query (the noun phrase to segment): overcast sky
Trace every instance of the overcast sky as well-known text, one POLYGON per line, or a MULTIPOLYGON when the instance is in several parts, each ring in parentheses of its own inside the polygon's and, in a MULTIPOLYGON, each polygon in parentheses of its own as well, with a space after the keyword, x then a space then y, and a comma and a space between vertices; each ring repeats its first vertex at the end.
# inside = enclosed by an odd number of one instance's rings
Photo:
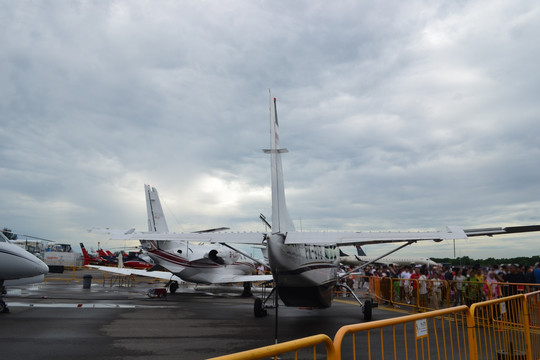
MULTIPOLYGON (((147 229, 143 184, 158 188, 171 231, 192 231, 226 225, 234 231, 265 231, 258 214, 271 215, 269 157, 260 150, 269 146, 268 89, 277 97, 281 144, 290 151, 283 159, 288 208, 299 231, 351 230, 443 230, 448 224, 466 228, 540 224, 540 4, 534 1, 170 1, 0 1, 0 185, 3 190, 0 211, 1 226, 17 232, 79 245, 82 240, 89 246, 118 247, 105 236, 87 234, 87 228, 102 227, 147 229)), ((540 234, 456 241, 456 255, 477 258, 539 255, 540 234)), ((400 254, 442 257, 453 257, 452 241, 412 246, 400 254)), ((366 247, 368 255, 377 255, 394 245, 366 247)))

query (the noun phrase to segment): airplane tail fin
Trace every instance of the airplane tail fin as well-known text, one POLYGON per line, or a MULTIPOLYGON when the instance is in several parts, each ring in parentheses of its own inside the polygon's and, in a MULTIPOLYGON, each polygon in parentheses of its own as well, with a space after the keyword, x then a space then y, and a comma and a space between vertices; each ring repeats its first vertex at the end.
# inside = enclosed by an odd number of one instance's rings
POLYGON ((271 172, 272 194, 272 233, 283 233, 295 231, 295 228, 287 208, 285 199, 281 153, 285 153, 289 150, 280 148, 279 139, 279 126, 277 112, 276 98, 273 98, 270 92, 270 138, 271 148, 262 151, 271 154, 271 172))
POLYGON ((357 250, 357 255, 360 256, 367 256, 363 249, 362 249, 360 245, 358 245, 356 246, 357 250))
POLYGON ((162 208, 157 190, 155 188, 151 188, 150 185, 145 185, 146 202, 147 206, 148 220, 148 228, 149 232, 154 232, 167 233, 169 232, 162 208))
POLYGON ((84 243, 80 243, 80 245, 83 255, 83 259, 84 263, 83 264, 84 266, 89 265, 90 261, 90 257, 88 253, 83 244, 84 243))

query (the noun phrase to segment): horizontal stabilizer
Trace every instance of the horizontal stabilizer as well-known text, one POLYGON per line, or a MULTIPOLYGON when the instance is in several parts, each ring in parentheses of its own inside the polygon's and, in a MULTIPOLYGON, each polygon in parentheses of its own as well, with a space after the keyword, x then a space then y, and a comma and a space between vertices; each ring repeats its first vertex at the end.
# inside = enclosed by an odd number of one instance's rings
POLYGON ((93 228, 88 230, 89 233, 98 234, 122 235, 127 235, 133 233, 135 230, 135 228, 125 229, 121 229, 101 228, 93 228))
POLYGON ((201 230, 193 232, 194 233, 207 233, 223 231, 231 229, 227 227, 221 227, 219 228, 209 229, 205 230, 201 230))
POLYGON ((263 149, 263 152, 267 154, 278 153, 288 153, 288 149, 284 148, 280 149, 263 149))

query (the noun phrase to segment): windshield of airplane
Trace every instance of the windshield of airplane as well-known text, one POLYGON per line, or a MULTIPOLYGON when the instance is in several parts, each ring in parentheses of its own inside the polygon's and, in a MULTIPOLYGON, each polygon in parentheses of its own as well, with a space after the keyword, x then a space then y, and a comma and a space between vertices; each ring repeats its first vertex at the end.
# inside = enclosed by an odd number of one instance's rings
POLYGON ((3 233, 0 232, 0 242, 8 242, 8 240, 3 233))

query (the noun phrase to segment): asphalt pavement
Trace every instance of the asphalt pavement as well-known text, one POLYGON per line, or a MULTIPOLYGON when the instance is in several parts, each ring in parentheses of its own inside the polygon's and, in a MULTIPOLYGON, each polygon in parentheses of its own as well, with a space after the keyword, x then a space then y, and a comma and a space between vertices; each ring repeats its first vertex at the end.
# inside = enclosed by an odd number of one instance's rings
MULTIPOLYGON (((132 287, 120 286, 109 279, 102 284, 98 283, 101 275, 93 273, 94 280, 90 289, 83 289, 83 282, 71 281, 69 273, 63 275, 49 274, 48 278, 67 279, 50 281, 44 283, 10 288, 5 298, 10 310, 8 314, 0 314, 0 359, 202 359, 274 344, 276 335, 275 310, 269 310, 269 316, 256 319, 253 314, 253 298, 240 297, 240 287, 203 287, 183 286, 174 294, 170 294, 165 298, 150 298, 146 295, 147 289, 161 287, 163 283, 147 281, 137 281, 132 287)), ((345 325, 361 322, 363 318, 361 308, 346 298, 341 298, 328 309, 302 309, 280 306, 276 338, 281 342, 321 333, 333 338, 338 329, 345 325)), ((373 310, 373 320, 405 315, 399 312, 381 307, 373 310)))

